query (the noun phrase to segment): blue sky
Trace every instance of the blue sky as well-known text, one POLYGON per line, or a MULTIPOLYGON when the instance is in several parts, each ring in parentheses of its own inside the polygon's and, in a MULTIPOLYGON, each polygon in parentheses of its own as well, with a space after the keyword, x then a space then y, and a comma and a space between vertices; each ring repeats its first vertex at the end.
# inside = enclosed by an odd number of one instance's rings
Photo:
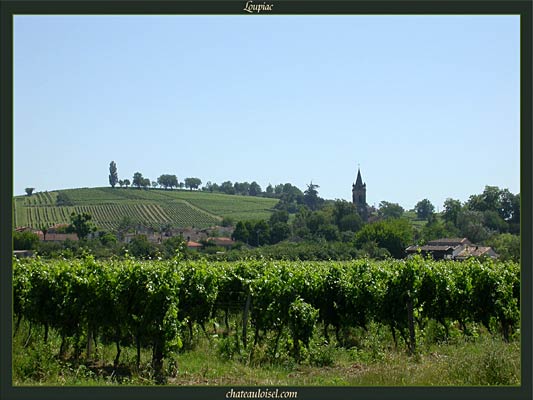
POLYGON ((440 209, 448 196, 464 201, 490 184, 519 193, 520 166, 519 155, 519 16, 238 16, 16 16, 14 26, 14 194, 23 194, 26 187, 35 187, 36 191, 108 185, 109 162, 116 161, 120 179, 131 178, 137 170, 154 181, 160 174, 176 174, 179 180, 196 176, 204 182, 257 181, 261 186, 289 182, 304 190, 311 181, 319 186, 320 197, 349 200, 359 164, 367 189, 367 203, 377 206, 381 200, 399 203, 408 210, 425 197, 440 209))

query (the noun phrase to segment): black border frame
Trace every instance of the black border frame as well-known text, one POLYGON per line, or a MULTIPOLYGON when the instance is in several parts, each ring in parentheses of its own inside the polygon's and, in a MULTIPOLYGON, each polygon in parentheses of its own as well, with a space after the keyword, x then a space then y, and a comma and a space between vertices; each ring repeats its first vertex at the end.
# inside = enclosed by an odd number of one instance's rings
MULTIPOLYGON (((533 399, 532 385, 532 244, 533 201, 532 192, 533 153, 532 82, 532 17, 533 3, 529 0, 504 1, 500 0, 406 0, 269 0, 266 4, 274 4, 273 10, 259 15, 339 15, 348 14, 401 15, 520 15, 520 86, 521 190, 521 291, 522 333, 521 348, 522 356, 521 385, 517 387, 285 387, 279 390, 297 390, 299 399, 344 398, 384 399, 405 398, 412 400, 431 398, 436 399, 533 399)), ((168 14, 193 15, 251 15, 243 10, 247 0, 108 0, 81 1, 63 0, 50 1, 40 0, 0 0, 0 268, 0 399, 63 399, 126 398, 130 400, 154 397, 164 399, 184 398, 188 399, 223 398, 230 387, 12 387, 11 333, 12 329, 12 258, 13 140, 13 16, 18 15, 57 15, 80 14, 105 15, 145 15, 168 14)), ((235 391, 246 388, 234 386, 235 391)))

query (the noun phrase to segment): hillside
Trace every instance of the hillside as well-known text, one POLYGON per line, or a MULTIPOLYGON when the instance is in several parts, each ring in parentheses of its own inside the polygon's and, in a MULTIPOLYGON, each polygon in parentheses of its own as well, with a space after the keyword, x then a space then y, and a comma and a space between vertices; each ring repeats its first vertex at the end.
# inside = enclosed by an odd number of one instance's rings
POLYGON ((49 226, 59 223, 69 223, 71 212, 80 213, 90 213, 97 228, 110 231, 117 227, 122 217, 129 216, 135 222, 154 228, 169 224, 175 227, 184 227, 191 226, 202 228, 219 224, 227 216, 235 221, 268 218, 278 200, 266 198, 191 191, 154 189, 144 190, 133 188, 118 188, 103 187, 99 188, 85 188, 36 193, 31 196, 18 196, 14 198, 14 227, 23 226, 39 228, 44 225, 49 226), (58 206, 58 195, 62 205, 58 206))

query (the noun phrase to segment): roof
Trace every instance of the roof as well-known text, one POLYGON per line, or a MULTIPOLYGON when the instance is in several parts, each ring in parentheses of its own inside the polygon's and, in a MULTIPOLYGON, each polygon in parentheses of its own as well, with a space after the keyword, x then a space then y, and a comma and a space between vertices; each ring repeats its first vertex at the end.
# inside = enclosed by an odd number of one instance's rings
POLYGON ((230 246, 236 243, 230 238, 224 237, 212 237, 207 239, 208 241, 213 243, 219 246, 230 246))
POLYGON ((430 245, 418 246, 414 245, 416 246, 410 246, 405 250, 408 251, 427 251, 446 251, 453 250, 454 246, 438 245, 430 245))
POLYGON ((203 246, 203 245, 197 242, 189 241, 187 243, 187 247, 192 248, 204 247, 203 246))
POLYGON ((448 246, 452 246, 467 245, 471 245, 471 242, 466 238, 440 238, 442 239, 431 240, 433 241, 428 241, 427 245, 448 246))
POLYGON ((477 246, 473 246, 471 247, 467 247, 459 253, 456 257, 459 258, 475 257, 486 256, 492 256, 497 257, 497 254, 493 251, 491 247, 477 246))
MULTIPOLYGON (((79 240, 77 234, 73 233, 47 233, 45 237, 43 235, 41 240, 48 241, 64 241, 68 239, 73 241, 77 241, 79 240)), ((39 234, 40 238, 42 237, 39 234)))
POLYGON ((357 186, 362 186, 363 184, 360 172, 360 170, 358 167, 358 172, 355 184, 357 186))

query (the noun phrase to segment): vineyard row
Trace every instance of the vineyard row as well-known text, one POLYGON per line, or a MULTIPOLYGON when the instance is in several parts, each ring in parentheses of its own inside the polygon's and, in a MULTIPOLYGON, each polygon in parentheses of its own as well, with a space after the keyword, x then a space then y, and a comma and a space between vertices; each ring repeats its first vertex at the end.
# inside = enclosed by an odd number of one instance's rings
POLYGON ((13 290, 15 316, 43 326, 46 333, 50 327, 56 329, 64 339, 72 338, 79 353, 81 337, 99 337, 102 341, 115 342, 118 349, 115 364, 119 362, 120 346, 126 344, 136 345, 139 353, 141 347, 152 346, 154 367, 159 372, 164 356, 180 347, 185 332, 192 334, 195 323, 204 328, 215 316, 225 315, 224 320, 229 333, 228 317, 234 314, 242 320, 242 346, 247 347, 247 329, 252 328, 254 346, 270 334, 279 338, 284 330, 292 335, 296 355, 300 345, 307 346, 318 322, 322 322, 324 338, 328 339, 328 327, 334 327, 336 332, 352 327, 366 328, 371 321, 389 327, 396 343, 398 334, 412 352, 416 348, 416 332, 422 330, 430 319, 447 329, 456 322, 466 334, 470 323, 482 324, 490 331, 498 328, 506 340, 519 327, 520 267, 517 263, 473 260, 462 262, 445 261, 437 262, 416 257, 407 260, 332 262, 275 262, 271 261, 211 262, 203 261, 185 262, 177 259, 166 261, 140 261, 131 258, 119 261, 96 261, 91 257, 81 260, 14 260, 13 290))

